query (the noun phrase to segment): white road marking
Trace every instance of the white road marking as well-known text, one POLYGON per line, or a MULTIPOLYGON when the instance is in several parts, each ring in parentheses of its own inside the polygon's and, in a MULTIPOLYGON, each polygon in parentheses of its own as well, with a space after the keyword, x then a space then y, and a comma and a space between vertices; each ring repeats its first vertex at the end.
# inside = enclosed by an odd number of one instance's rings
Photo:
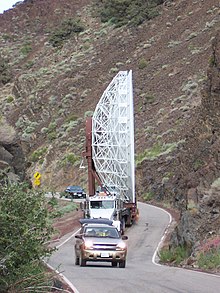
POLYGON ((56 248, 60 248, 62 246, 66 243, 77 234, 80 230, 79 228, 77 231, 76 231, 64 241, 60 244, 56 246, 56 248))
POLYGON ((79 293, 79 292, 73 284, 61 273, 57 270, 52 267, 52 266, 47 263, 47 265, 51 270, 55 271, 58 275, 62 277, 62 278, 68 286, 72 289, 74 293, 79 293))
MULTIPOLYGON (((75 293, 79 293, 79 292, 75 287, 69 280, 69 279, 66 278, 65 275, 60 272, 47 263, 45 262, 47 266, 59 275, 65 282, 74 292, 75 293)), ((72 234, 64 241, 57 246, 56 247, 57 249, 64 245, 66 243, 77 234, 80 230, 79 228, 77 231, 76 231, 72 234)))
MULTIPOLYGON (((163 243, 165 236, 166 238, 166 234, 167 234, 172 221, 172 217, 170 213, 163 209, 155 206, 154 207, 161 210, 169 215, 169 223, 164 233, 164 234, 161 239, 154 253, 152 258, 152 262, 154 265, 161 266, 165 266, 165 265, 157 263, 156 261, 156 257, 158 254, 158 252, 162 243, 163 243)), ((214 277, 220 278, 220 275, 212 274, 210 273, 197 271, 179 267, 175 267, 175 269, 182 269, 195 273, 203 274, 214 277)))
MULTIPOLYGON (((156 257, 158 254, 160 248, 169 230, 169 228, 172 222, 172 217, 170 213, 163 209, 155 206, 153 207, 159 209, 162 211, 166 213, 169 217, 169 222, 161 239, 154 253, 152 258, 152 262, 154 265, 161 266, 165 266, 165 265, 157 263, 156 261, 156 257)), ((48 264, 47 265, 47 266, 60 275, 63 279, 75 293, 80 293, 70 281, 61 273, 48 264)), ((65 240, 57 246, 55 247, 58 248, 59 248, 65 244, 75 236, 80 230, 79 228, 77 231, 76 231, 72 234, 65 240)), ((186 269, 184 268, 184 270, 187 270, 193 273, 197 273, 204 274, 206 275, 215 277, 220 278, 220 276, 218 275, 208 273, 204 272, 201 272, 193 270, 186 269)), ((183 268, 174 267, 176 268, 174 269, 183 269, 183 268)))

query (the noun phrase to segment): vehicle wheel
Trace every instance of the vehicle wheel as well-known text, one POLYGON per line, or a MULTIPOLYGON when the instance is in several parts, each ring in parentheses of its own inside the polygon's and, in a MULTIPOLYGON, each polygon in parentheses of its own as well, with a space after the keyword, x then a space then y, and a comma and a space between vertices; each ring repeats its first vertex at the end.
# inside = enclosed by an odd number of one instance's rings
POLYGON ((124 235, 125 229, 125 222, 124 217, 121 222, 121 235, 124 235))
POLYGON ((80 256, 79 261, 79 265, 82 267, 86 266, 86 260, 83 259, 81 255, 80 256))
POLYGON ((79 265, 79 257, 76 256, 75 259, 75 265, 79 265))
POLYGON ((112 267, 117 267, 117 262, 113 261, 112 263, 112 267))
POLYGON ((127 227, 131 227, 132 226, 132 222, 130 214, 127 219, 126 224, 127 227))
POLYGON ((119 263, 119 268, 125 268, 126 262, 125 260, 119 263))

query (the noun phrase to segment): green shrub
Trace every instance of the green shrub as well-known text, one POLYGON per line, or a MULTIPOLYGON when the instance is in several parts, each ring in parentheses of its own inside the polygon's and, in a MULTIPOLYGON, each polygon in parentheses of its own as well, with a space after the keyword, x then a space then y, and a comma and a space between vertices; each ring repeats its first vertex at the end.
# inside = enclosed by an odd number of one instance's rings
POLYGON ((1 57, 1 54, 0 57, 0 85, 2 84, 4 85, 8 83, 9 82, 10 82, 12 76, 11 71, 8 64, 9 62, 9 60, 7 60, 1 57))
POLYGON ((196 171, 204 165, 204 162, 200 159, 196 159, 193 163, 193 169, 196 171))
POLYGON ((67 40, 74 34, 76 34, 84 31, 84 27, 81 22, 80 19, 72 19, 71 18, 64 20, 61 24, 61 25, 57 30, 52 33, 49 39, 49 43, 54 47, 62 47, 63 43, 67 40))
POLYGON ((189 252, 187 248, 184 246, 176 246, 178 247, 169 248, 171 249, 167 248, 161 249, 161 251, 159 253, 160 261, 163 263, 172 263, 178 265, 185 259, 189 256, 189 252))
POLYGON ((209 65, 213 67, 215 64, 215 58, 213 54, 209 59, 209 65))
POLYGON ((27 69, 28 69, 32 68, 35 63, 33 60, 29 60, 25 65, 27 69))
POLYGON ((35 151, 31 154, 30 159, 32 162, 36 162, 40 160, 46 153, 48 149, 47 147, 42 147, 44 148, 41 148, 35 151))
POLYGON ((6 41, 10 40, 11 42, 13 39, 14 38, 10 35, 5 33, 5 34, 2 35, 2 39, 6 41))
POLYGON ((24 55, 26 55, 32 51, 32 46, 28 43, 24 44, 24 45, 20 50, 20 52, 24 55))
POLYGON ((57 138, 57 134, 56 131, 52 131, 48 133, 47 136, 48 140, 51 141, 56 139, 57 138))
MULTIPOLYGON (((31 292, 29 291, 37 292, 41 287, 44 288, 50 284, 40 260, 51 254, 52 250, 49 246, 45 245, 51 238, 53 230, 49 222, 49 215, 44 192, 35 190, 28 189, 28 186, 24 184, 15 184, 6 186, 0 186, 0 245, 0 289, 1 292, 31 292)), ((50 290, 46 291, 43 292, 50 292, 50 290)))
POLYGON ((84 114, 84 118, 88 117, 92 117, 93 113, 93 111, 86 111, 84 114))
POLYGON ((33 134, 29 133, 24 132, 24 134, 23 132, 21 136, 24 141, 30 141, 32 139, 32 135, 33 134))
POLYGON ((140 69, 144 69, 146 66, 147 68, 148 62, 143 58, 141 58, 138 63, 138 68, 140 69))
POLYGON ((25 133, 30 134, 34 132, 35 128, 36 127, 28 126, 27 127, 25 130, 25 133))
POLYGON ((96 1, 95 3, 98 8, 98 13, 100 17, 102 22, 108 22, 113 24, 118 27, 125 25, 137 26, 141 24, 146 20, 148 20, 158 15, 157 6, 165 1, 163 0, 151 0, 147 1, 143 0, 105 0, 101 1, 96 1))
POLYGON ((168 154, 169 153, 176 149, 178 145, 184 142, 185 141, 181 141, 177 142, 164 144, 158 143, 154 144, 152 148, 150 149, 145 150, 144 152, 140 153, 136 156, 136 165, 139 165, 142 161, 146 159, 153 160, 162 155, 168 154))
POLYGON ((48 128, 44 127, 41 129, 41 133, 44 134, 48 132, 48 128))
POLYGON ((10 95, 10 96, 7 97, 7 103, 12 103, 14 101, 14 97, 10 95))
POLYGON ((200 253, 198 257, 198 265, 200 268, 209 269, 219 268, 220 266, 220 248, 216 249, 212 248, 214 249, 210 249, 208 252, 200 253))
POLYGON ((63 158, 61 162, 61 166, 64 166, 68 164, 73 165, 77 162, 79 161, 79 157, 77 156, 73 153, 69 153, 67 154, 63 157, 63 158))
POLYGON ((49 125, 47 129, 46 127, 44 130, 44 133, 47 133, 47 136, 48 140, 52 141, 53 140, 57 138, 56 127, 57 127, 57 123, 55 121, 51 121, 49 125))
POLYGON ((151 191, 147 192, 146 194, 144 194, 143 198, 145 201, 149 201, 153 199, 154 193, 151 191))
POLYGON ((74 114, 69 115, 66 119, 67 124, 68 123, 72 121, 76 121, 78 118, 78 116, 74 114))
POLYGON ((77 209, 77 205, 75 203, 71 202, 70 204, 60 207, 57 205, 53 205, 53 210, 51 214, 50 213, 50 217, 53 219, 54 218, 61 217, 67 213, 71 212, 77 209))
POLYGON ((151 103, 155 100, 155 96, 153 95, 145 95, 144 98, 146 102, 151 103))

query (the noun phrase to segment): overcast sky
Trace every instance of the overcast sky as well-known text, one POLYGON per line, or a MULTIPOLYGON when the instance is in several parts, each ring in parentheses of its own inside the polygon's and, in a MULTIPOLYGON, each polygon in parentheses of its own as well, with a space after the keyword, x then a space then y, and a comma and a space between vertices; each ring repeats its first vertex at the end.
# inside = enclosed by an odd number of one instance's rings
POLYGON ((7 10, 13 7, 11 6, 18 2, 20 1, 18 0, 0 0, 0 13, 3 13, 4 10, 7 10))

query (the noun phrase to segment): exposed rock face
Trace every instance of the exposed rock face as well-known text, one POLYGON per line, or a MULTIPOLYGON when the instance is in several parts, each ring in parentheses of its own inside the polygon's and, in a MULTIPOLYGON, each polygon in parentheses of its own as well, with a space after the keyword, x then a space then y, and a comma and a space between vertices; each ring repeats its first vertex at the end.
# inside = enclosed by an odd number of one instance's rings
MULTIPOLYGON (((211 231, 218 231, 218 203, 216 199, 218 192, 212 190, 211 185, 219 176, 219 35, 213 43, 213 55, 211 59, 211 41, 219 27, 219 0, 201 1, 182 0, 178 1, 165 1, 161 7, 159 16, 135 29, 125 27, 115 31, 112 26, 103 26, 99 19, 92 16, 91 9, 92 0, 28 0, 22 2, 0 16, 0 44, 3 54, 3 65, 0 69, 0 102, 0 113, 16 128, 17 134, 21 137, 23 150, 29 159, 36 150, 39 155, 36 161, 30 163, 29 174, 40 171, 42 175, 42 185, 61 192, 67 185, 75 184, 87 187, 87 173, 79 169, 77 164, 71 164, 66 158, 70 152, 79 157, 84 149, 85 135, 85 118, 88 111, 94 110, 101 95, 117 71, 131 69, 134 74, 135 144, 136 157, 142 157, 146 150, 156 150, 165 145, 173 148, 169 152, 165 150, 156 157, 141 160, 136 175, 138 200, 142 198, 146 201, 150 198, 169 201, 181 211, 181 221, 173 236, 173 243, 186 243, 190 245, 211 231), (76 17, 80 19, 86 28, 85 33, 71 37, 58 52, 49 43, 51 33, 58 31, 63 20, 76 17), (201 102, 200 88, 206 75, 208 61, 210 64, 206 88, 201 102), (9 60, 7 68, 5 60, 9 60), (42 156, 41 151, 46 149, 42 156), (215 197, 212 205, 214 192, 215 197)), ((5 141, 7 131, 3 136, 0 154, 0 168, 6 170, 10 169, 22 178, 24 162, 20 144, 16 138, 5 141), (18 164, 14 156, 21 151, 18 164)))
POLYGON ((0 180, 5 181, 3 180, 8 180, 12 182, 21 181, 25 180, 25 159, 21 145, 17 137, 13 128, 6 123, 6 121, 1 121, 0 134, 0 180))
POLYGON ((173 234, 172 241, 174 245, 185 244, 192 247, 195 242, 200 240, 205 237, 207 238, 211 235, 219 235, 220 233, 220 178, 220 157, 219 153, 220 139, 220 48, 220 31, 213 42, 212 50, 213 50, 208 71, 208 79, 204 89, 201 107, 199 111, 199 115, 195 125, 188 137, 184 156, 182 153, 179 159, 182 163, 183 168, 181 168, 182 173, 179 172, 179 183, 177 180, 173 183, 177 186, 176 191, 176 199, 178 194, 182 194, 184 204, 179 204, 182 213, 180 223, 173 234))

